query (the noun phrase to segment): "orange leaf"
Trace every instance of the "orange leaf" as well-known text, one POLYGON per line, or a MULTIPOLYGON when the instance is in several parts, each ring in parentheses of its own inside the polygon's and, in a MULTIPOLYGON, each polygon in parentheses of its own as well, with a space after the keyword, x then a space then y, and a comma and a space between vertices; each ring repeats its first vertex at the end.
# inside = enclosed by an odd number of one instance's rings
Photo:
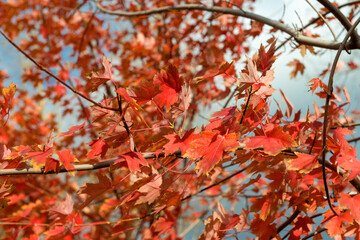
POLYGON ((305 67, 298 59, 294 59, 293 61, 288 64, 288 66, 289 66, 293 67, 293 71, 290 74, 290 78, 295 78, 298 73, 300 72, 302 75, 304 72, 305 67))
POLYGON ((144 159, 141 153, 133 152, 129 152, 119 156, 117 160, 114 163, 114 165, 121 162, 125 160, 128 166, 129 170, 133 173, 139 172, 140 170, 140 165, 147 166, 148 166, 148 163, 145 158, 144 159))
POLYGON ((70 153, 70 150, 66 149, 65 150, 59 151, 56 152, 59 157, 60 162, 64 165, 66 170, 69 171, 73 170, 76 168, 70 163, 72 163, 76 160, 75 156, 70 153))
POLYGON ((60 133, 56 136, 59 137, 68 136, 72 136, 75 132, 83 128, 84 128, 85 124, 85 121, 84 123, 80 125, 73 126, 66 132, 60 133))
POLYGON ((101 157, 104 157, 107 151, 110 146, 103 140, 101 139, 97 139, 99 140, 94 140, 89 143, 88 145, 94 148, 87 154, 87 158, 90 159, 92 159, 96 157, 101 154, 101 157))
POLYGON ((233 133, 222 136, 214 133, 215 132, 203 132, 198 138, 191 142, 191 146, 186 152, 185 156, 194 159, 204 157, 198 163, 197 168, 201 169, 205 173, 207 173, 222 159, 224 151, 228 151, 239 146, 237 139, 237 134, 233 133))
POLYGON ((167 68, 166 71, 163 70, 159 73, 154 76, 154 83, 155 85, 159 84, 160 86, 159 88, 161 92, 157 95, 154 98, 158 104, 162 107, 166 105, 166 108, 167 112, 170 108, 170 106, 177 102, 178 96, 182 88, 183 82, 184 84, 184 80, 181 76, 180 78, 177 68, 175 66, 170 64, 167 68))
POLYGON ((85 194, 89 195, 88 197, 85 201, 79 208, 80 210, 84 208, 86 206, 92 201, 96 198, 110 189, 112 189, 112 184, 109 178, 108 177, 104 175, 99 174, 97 175, 98 179, 98 183, 86 183, 85 186, 82 186, 79 191, 79 194, 85 194))
POLYGON ((278 154, 283 150, 287 148, 296 147, 298 147, 296 143, 290 135, 284 132, 280 126, 273 124, 267 124, 264 128, 266 135, 267 136, 261 136, 247 137, 245 140, 246 149, 254 149, 263 146, 264 150, 264 152, 270 155, 274 156, 278 154))
POLYGON ((111 71, 112 66, 111 62, 109 60, 106 56, 103 56, 103 62, 102 60, 103 69, 100 71, 95 70, 89 74, 88 78, 91 82, 90 83, 91 87, 90 91, 96 91, 98 87, 109 80, 113 79, 112 78, 112 69, 111 71))
POLYGON ((308 173, 314 169, 314 168, 319 166, 317 159, 317 156, 312 155, 303 153, 296 153, 297 157, 298 158, 292 159, 288 162, 287 168, 290 170, 299 171, 301 172, 299 173, 308 173))
POLYGON ((349 208, 351 215, 358 224, 360 224, 360 207, 359 209, 360 203, 360 195, 357 195, 353 197, 345 193, 340 193, 340 198, 338 199, 339 205, 342 209, 349 208))

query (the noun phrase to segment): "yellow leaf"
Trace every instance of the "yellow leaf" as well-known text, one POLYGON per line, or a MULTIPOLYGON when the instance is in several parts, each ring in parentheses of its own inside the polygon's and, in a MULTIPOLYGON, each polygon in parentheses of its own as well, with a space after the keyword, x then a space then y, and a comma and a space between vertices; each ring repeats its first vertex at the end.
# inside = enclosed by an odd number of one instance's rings
POLYGON ((16 89, 16 85, 12 82, 8 88, 3 88, 2 91, 3 96, 8 99, 13 97, 15 95, 16 89))

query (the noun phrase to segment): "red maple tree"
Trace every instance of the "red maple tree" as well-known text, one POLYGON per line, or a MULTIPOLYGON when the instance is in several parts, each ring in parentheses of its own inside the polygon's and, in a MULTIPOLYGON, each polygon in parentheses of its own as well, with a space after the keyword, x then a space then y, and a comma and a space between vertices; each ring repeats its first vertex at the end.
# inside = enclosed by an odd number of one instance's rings
MULTIPOLYGON (((303 239, 329 237, 360 239, 360 177, 360 165, 354 145, 360 138, 349 138, 358 124, 359 112, 350 103, 350 96, 346 88, 336 81, 335 72, 339 67, 340 53, 360 50, 360 38, 356 28, 360 21, 358 16, 360 1, 346 1, 336 4, 327 0, 307 1, 317 15, 305 25, 296 26, 271 16, 256 14, 255 0, 161 0, 134 1, 44 0, 0 1, 1 34, 6 48, 11 47, 28 61, 24 68, 0 70, 1 95, 0 160, 0 239, 177 239, 198 237, 202 239, 303 239), (316 57, 323 72, 307 79, 305 59, 290 58, 287 64, 293 69, 288 79, 303 75, 301 81, 310 86, 308 95, 317 97, 313 110, 296 110, 284 90, 274 89, 274 63, 288 51, 316 57), (278 90, 285 107, 285 112, 272 96, 278 90), (337 54, 328 61, 320 54, 331 51, 337 54), (21 72, 21 79, 10 78, 12 71, 21 72), (198 118, 205 114, 210 117, 200 126, 198 118), (221 104, 220 110, 209 113, 208 108, 221 104), (259 39, 263 44, 254 46, 253 39, 259 39), (331 31, 332 35, 318 33, 324 30, 331 31), (195 234, 199 225, 202 232, 195 234)), ((356 71, 358 67, 354 59, 348 62, 348 71, 356 71)))

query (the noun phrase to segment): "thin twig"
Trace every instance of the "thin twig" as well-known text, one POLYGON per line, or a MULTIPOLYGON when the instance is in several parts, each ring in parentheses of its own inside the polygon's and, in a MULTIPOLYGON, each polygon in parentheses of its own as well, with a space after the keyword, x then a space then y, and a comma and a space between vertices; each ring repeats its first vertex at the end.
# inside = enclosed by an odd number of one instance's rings
POLYGON ((315 134, 313 142, 311 147, 309 151, 309 153, 310 155, 312 151, 315 144, 315 143, 317 136, 317 132, 315 132, 315 134))
MULTIPOLYGON (((302 21, 297 11, 295 11, 296 14, 300 22, 302 27, 300 28, 303 29, 304 29, 304 26, 302 21)), ((299 30, 299 32, 300 32, 300 31, 299 30)))
POLYGON ((215 186, 217 186, 224 182, 241 173, 247 169, 248 167, 248 166, 246 167, 241 169, 232 174, 225 178, 206 187, 193 194, 191 194, 181 199, 181 201, 184 201, 193 197, 215 186))
POLYGON ((360 140, 360 137, 356 137, 358 138, 354 138, 346 141, 348 141, 348 143, 356 142, 360 140))
POLYGON ((13 41, 3 32, 0 29, 0 34, 12 45, 21 53, 38 67, 39 69, 55 79, 57 81, 66 87, 74 93, 78 95, 97 106, 101 108, 110 110, 114 111, 118 111, 118 109, 104 106, 100 104, 89 98, 80 92, 74 89, 64 81, 59 78, 51 72, 29 55, 13 41))
POLYGON ((231 94, 228 98, 226 102, 223 107, 224 108, 226 108, 235 94, 237 89, 234 89, 231 94))
POLYGON ((319 234, 327 230, 326 228, 323 228, 318 231, 316 231, 312 233, 301 239, 302 240, 304 240, 314 237, 314 236, 319 234))
POLYGON ((332 95, 333 89, 333 78, 335 73, 335 69, 338 61, 340 57, 342 50, 343 50, 348 39, 352 34, 356 27, 360 22, 360 18, 358 18, 356 22, 352 26, 345 37, 337 52, 336 56, 333 62, 328 82, 328 87, 325 108, 323 127, 323 132, 322 139, 323 137, 322 148, 322 169, 324 185, 325 190, 327 199, 329 206, 336 216, 337 215, 338 215, 334 209, 331 203, 330 196, 327 184, 326 177, 325 161, 327 148, 326 142, 327 140, 327 131, 328 119, 329 109, 330 99, 332 95))
POLYGON ((279 233, 295 220, 298 215, 300 214, 300 209, 299 211, 298 206, 296 209, 290 217, 282 224, 281 224, 277 230, 277 233, 279 233))
POLYGON ((240 122, 240 126, 242 123, 247 110, 250 100, 252 93, 253 95, 252 90, 252 86, 250 86, 249 93, 249 97, 248 95, 244 110, 243 111, 240 122))
POLYGON ((330 129, 343 128, 349 128, 353 127, 360 126, 360 123, 350 123, 348 124, 344 124, 330 127, 330 129))
POLYGON ((310 6, 318 15, 324 22, 326 24, 334 38, 335 41, 337 41, 336 35, 334 33, 332 29, 328 23, 328 22, 324 17, 309 1, 310 0, 305 0, 310 6))
POLYGON ((124 116, 121 104, 122 104, 122 100, 120 95, 117 93, 116 92, 117 103, 118 101, 119 114, 125 129, 129 138, 130 143, 131 145, 131 141, 132 142, 134 146, 133 151, 131 148, 131 151, 138 152, 134 141, 133 136, 127 123, 124 116))

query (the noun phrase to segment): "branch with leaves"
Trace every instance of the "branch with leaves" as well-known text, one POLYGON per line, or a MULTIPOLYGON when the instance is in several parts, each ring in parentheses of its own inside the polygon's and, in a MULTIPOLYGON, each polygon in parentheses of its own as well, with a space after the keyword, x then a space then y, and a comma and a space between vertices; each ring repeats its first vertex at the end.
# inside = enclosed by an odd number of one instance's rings
POLYGON ((322 233, 334 238, 345 236, 354 237, 359 228, 360 219, 353 208, 360 203, 360 167, 355 140, 349 136, 359 124, 355 89, 333 80, 336 67, 346 69, 336 74, 358 71, 357 61, 345 59, 345 65, 338 64, 341 52, 359 49, 359 38, 355 28, 360 21, 359 14, 360 1, 351 1, 337 6, 329 1, 319 0, 317 6, 308 0, 315 18, 303 24, 305 17, 295 11, 292 5, 286 6, 282 16, 258 14, 253 1, 214 1, 212 5, 185 3, 179 0, 149 1, 119 1, 115 4, 108 2, 75 0, 40 4, 18 1, 0 2, 0 19, 3 23, 1 32, 12 51, 19 52, 33 64, 27 65, 15 79, 13 71, 0 70, 0 204, 0 230, 7 238, 86 239, 115 238, 125 239, 194 237, 199 239, 250 238, 306 239, 322 233), (285 55, 292 70, 289 76, 305 83, 301 100, 309 93, 315 101, 313 108, 304 106, 296 110, 293 103, 300 90, 290 96, 285 86, 276 90, 278 78, 289 80, 278 65, 285 55), (312 54, 317 60, 316 67, 324 72, 308 80, 310 59, 303 56, 312 54), (286 13, 294 10, 303 26, 299 29, 282 20, 286 13), (320 57, 319 47, 324 55, 330 49, 338 51, 334 61, 329 57, 320 57), (328 28, 333 32, 334 41, 317 35, 328 28), (291 49, 281 48, 287 41, 279 43, 284 35, 291 43, 291 49), (201 229, 200 236, 190 236, 196 225, 201 229), (327 74, 331 75, 327 84, 321 79, 327 74), (296 59, 291 52, 299 53, 304 58, 296 59), (83 99, 93 105, 86 109, 83 99), (340 28, 329 28, 336 22, 340 28), (263 43, 253 46, 258 39, 263 43), (320 216, 322 228, 318 227, 320 216))

